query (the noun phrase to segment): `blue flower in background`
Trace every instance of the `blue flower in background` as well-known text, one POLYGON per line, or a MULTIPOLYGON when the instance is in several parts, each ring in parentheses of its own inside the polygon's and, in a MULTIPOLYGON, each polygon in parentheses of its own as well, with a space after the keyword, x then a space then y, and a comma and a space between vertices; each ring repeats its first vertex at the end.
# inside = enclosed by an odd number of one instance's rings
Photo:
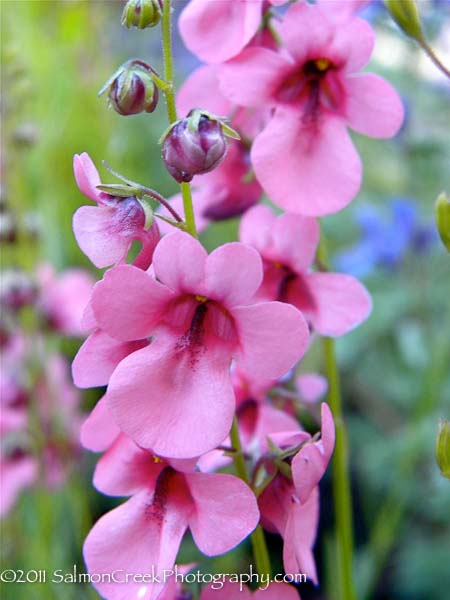
POLYGON ((397 198, 390 201, 385 209, 370 204, 357 208, 355 215, 355 219, 360 229, 361 235, 360 241, 352 247, 337 254, 335 260, 336 267, 341 271, 360 277, 368 274, 378 266, 393 270, 401 263, 409 251, 425 252, 436 237, 432 223, 427 224, 421 223, 415 202, 409 199, 397 198))

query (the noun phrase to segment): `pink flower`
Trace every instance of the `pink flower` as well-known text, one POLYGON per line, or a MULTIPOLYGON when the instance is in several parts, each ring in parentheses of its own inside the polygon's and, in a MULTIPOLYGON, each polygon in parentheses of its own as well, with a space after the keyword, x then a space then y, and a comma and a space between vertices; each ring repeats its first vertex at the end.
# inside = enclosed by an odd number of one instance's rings
POLYGON ((316 403, 326 394, 328 387, 328 383, 326 378, 319 374, 313 373, 306 373, 299 375, 296 379, 296 386, 299 393, 300 399, 303 403, 312 404, 316 403))
MULTIPOLYGON (((238 54, 250 41, 252 37, 256 34, 261 22, 264 4, 264 0, 235 0, 229 1, 192 0, 180 16, 179 24, 180 32, 184 42, 188 49, 205 62, 212 63, 221 63, 238 54)), ((288 0, 269 0, 271 4, 276 6, 283 4, 288 0)))
MULTIPOLYGON (((109 495, 122 496, 132 495, 131 499, 105 515, 95 524, 84 543, 84 557, 90 573, 110 573, 116 571, 127 573, 150 573, 153 565, 157 576, 163 577, 163 571, 172 569, 183 537, 188 527, 200 551, 209 556, 221 554, 230 550, 242 541, 257 526, 259 515, 255 497, 246 484, 232 475, 218 474, 205 474, 192 471, 195 461, 176 461, 168 462, 157 459, 149 452, 139 448, 122 435, 98 463, 94 477, 94 483, 98 489, 109 495)), ((148 600, 157 598, 164 585, 163 579, 161 583, 100 583, 95 585, 103 597, 113 600, 127 600, 132 597, 148 600)))
POLYGON ((362 168, 360 159, 347 131, 347 126, 360 133, 373 137, 387 138, 393 136, 400 128, 403 118, 403 106, 395 90, 378 75, 358 72, 369 60, 374 44, 373 32, 368 22, 340 11, 341 3, 337 5, 338 10, 328 7, 336 3, 330 2, 313 5, 306 2, 298 2, 289 8, 279 28, 283 44, 283 52, 277 52, 264 48, 249 48, 220 68, 219 76, 223 93, 233 102, 242 106, 267 106, 275 109, 272 117, 265 129, 256 137, 252 148, 251 157, 256 176, 272 200, 282 208, 308 216, 321 216, 339 211, 353 199, 360 189, 362 168))
POLYGON ((22 491, 32 485, 36 479, 38 474, 38 466, 35 460, 30 456, 19 451, 15 454, 9 455, 0 454, 0 518, 5 517, 13 507, 22 491))
POLYGON ((80 269, 68 269, 56 276, 51 265, 43 264, 37 268, 37 277, 40 289, 37 304, 38 309, 44 316, 48 324, 57 331, 70 336, 81 336, 84 332, 81 322, 85 307, 89 300, 94 283, 93 279, 87 272, 80 269))
POLYGON ((259 503, 263 526, 270 531, 278 532, 284 539, 283 556, 284 568, 287 573, 304 573, 316 584, 317 576, 314 558, 312 551, 316 535, 319 515, 319 492, 318 483, 324 474, 334 448, 335 433, 332 415, 327 405, 322 403, 322 432, 320 441, 312 442, 308 435, 303 432, 297 433, 283 433, 269 436, 282 449, 294 446, 299 443, 303 444, 300 450, 291 460, 292 481, 280 472, 272 480, 259 497, 259 503))
POLYGON ((241 585, 227 580, 220 589, 214 588, 214 583, 207 587, 201 592, 200 600, 300 600, 299 594, 294 587, 285 583, 278 583, 274 582, 269 584, 267 588, 259 589, 253 592, 244 586, 241 591, 241 585))
POLYGON ((232 357, 249 373, 275 378, 281 376, 301 358, 308 343, 307 327, 301 314, 294 307, 278 302, 253 303, 251 299, 261 282, 262 268, 260 257, 254 249, 239 243, 224 244, 208 256, 201 244, 186 233, 176 232, 164 237, 156 247, 152 268, 148 273, 131 266, 120 266, 106 273, 104 279, 94 287, 92 306, 99 325, 110 336, 123 342, 153 337, 150 345, 131 354, 121 361, 110 378, 107 395, 115 419, 120 428, 140 446, 153 449, 158 455, 182 458, 197 456, 217 446, 229 433, 234 410, 234 399, 229 370, 232 357))
POLYGON ((240 229, 240 238, 242 242, 252 245, 258 250, 264 260, 264 277, 263 282, 257 294, 258 298, 288 302, 303 312, 316 331, 322 335, 334 337, 345 334, 365 320, 371 312, 371 299, 364 286, 353 277, 345 274, 312 272, 310 268, 315 256, 320 234, 318 224, 315 219, 289 213, 276 217, 268 207, 261 205, 250 209, 241 220, 240 229))
POLYGON ((91 159, 87 153, 74 156, 74 171, 77 184, 81 192, 88 198, 97 203, 97 207, 83 206, 76 211, 73 218, 73 228, 76 240, 81 249, 97 268, 101 268, 125 262, 130 248, 133 241, 137 240, 142 243, 142 249, 134 264, 139 267, 145 269, 150 265, 154 249, 159 239, 159 231, 155 221, 149 230, 145 229, 146 216, 143 208, 139 201, 133 196, 127 198, 115 197, 101 191, 95 187, 101 184, 99 175, 91 159))

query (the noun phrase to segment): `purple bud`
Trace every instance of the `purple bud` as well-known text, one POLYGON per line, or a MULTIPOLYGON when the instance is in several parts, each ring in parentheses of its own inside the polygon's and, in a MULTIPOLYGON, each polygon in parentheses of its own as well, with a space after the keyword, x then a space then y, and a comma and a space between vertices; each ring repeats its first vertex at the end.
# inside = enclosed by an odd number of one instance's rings
POLYGON ((128 0, 124 8, 122 16, 122 25, 128 28, 134 27, 139 29, 143 29, 147 27, 153 27, 157 25, 161 18, 162 8, 160 0, 128 0))
POLYGON ((191 111, 187 117, 175 123, 168 132, 163 140, 162 156, 167 169, 174 179, 180 183, 191 181, 194 175, 207 173, 217 167, 225 156, 228 146, 228 142, 223 131, 223 123, 216 118, 200 111, 191 111))
POLYGON ((152 78, 151 73, 154 72, 152 68, 141 60, 133 60, 123 64, 99 92, 99 96, 107 90, 109 103, 113 107, 115 111, 124 116, 127 116, 144 112, 152 113, 156 108, 158 101, 158 89, 152 78))
POLYGON ((26 273, 18 270, 12 270, 1 273, 1 281, 0 306, 14 311, 20 310, 24 306, 33 304, 36 298, 37 291, 34 283, 26 273))

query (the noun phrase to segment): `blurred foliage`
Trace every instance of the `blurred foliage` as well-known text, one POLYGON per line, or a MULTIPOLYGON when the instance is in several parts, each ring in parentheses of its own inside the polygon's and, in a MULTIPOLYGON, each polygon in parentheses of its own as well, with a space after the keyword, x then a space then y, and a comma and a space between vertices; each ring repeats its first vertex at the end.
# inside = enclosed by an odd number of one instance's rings
MULTIPOLYGON (((357 579, 361 598, 388 599, 441 600, 449 586, 450 487, 435 465, 434 448, 437 421, 450 415, 450 306, 449 257, 438 243, 425 255, 411 253, 394 269, 376 269, 364 280, 373 295, 374 309, 369 321, 337 344, 351 439, 351 461, 355 500, 357 579)), ((157 70, 161 68, 159 29, 136 32, 120 28, 120 2, 15 0, 2 3, 2 38, 3 142, 8 141, 4 156, 2 177, 8 199, 20 216, 36 210, 43 226, 39 249, 30 244, 14 256, 5 253, 3 260, 29 267, 44 257, 60 269, 73 264, 92 268, 75 243, 71 229, 71 215, 84 201, 73 180, 72 154, 86 150, 98 166, 103 158, 126 176, 170 195, 177 188, 163 168, 156 140, 167 125, 162 104, 154 114, 120 118, 95 95, 112 72, 123 62, 134 56, 148 60, 157 70), (27 144, 30 135, 36 138, 34 144, 27 144)), ((390 48, 392 61, 375 58, 370 68, 388 78, 402 94, 407 110, 406 125, 394 141, 375 140, 354 136, 364 164, 364 186, 358 199, 342 213, 325 219, 324 226, 333 252, 350 246, 358 232, 352 217, 355 206, 368 201, 380 205, 389 197, 404 196, 415 199, 425 220, 432 220, 434 198, 449 185, 450 123, 450 86, 443 78, 424 76, 419 48, 401 35, 379 6, 373 13, 379 35, 378 45, 390 48)), ((4 568, 64 570, 70 572, 74 563, 84 571, 80 549, 86 532, 99 515, 116 503, 93 491, 90 476, 95 457, 86 455, 66 488, 51 495, 43 489, 24 495, 1 529, 4 568)), ((98 597, 90 587, 46 585, 3 586, 2 598, 19 600, 63 598, 80 600, 98 597)), ((206 563, 187 540, 181 560, 198 561, 205 571, 234 571, 237 564, 246 569, 245 546, 230 555, 206 563)), ((420 3, 430 41, 437 38, 449 24, 448 4, 420 3)), ((209 249, 237 237, 237 221, 212 225, 202 238, 209 249)), ((318 547, 324 581, 329 581, 329 598, 333 598, 333 556, 320 540, 318 547)), ((328 528, 332 509, 328 481, 323 482, 322 531, 328 528)), ((176 58, 180 79, 197 63, 179 48, 176 58)), ((301 369, 322 369, 320 354, 314 346, 301 369)), ((302 586, 302 598, 325 598, 325 592, 302 586)), ((72 356, 77 346, 69 343, 63 347, 72 356)), ((98 396, 87 394, 86 406, 98 396)), ((280 543, 270 537, 275 553, 280 543)), ((103 168, 104 182, 112 179, 103 168)))

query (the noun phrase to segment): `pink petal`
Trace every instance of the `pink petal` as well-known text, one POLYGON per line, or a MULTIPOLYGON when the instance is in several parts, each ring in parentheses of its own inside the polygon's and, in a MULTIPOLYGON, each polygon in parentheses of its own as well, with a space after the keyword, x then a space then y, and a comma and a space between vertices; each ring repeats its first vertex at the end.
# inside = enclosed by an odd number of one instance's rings
POLYGON ((276 103, 275 95, 284 78, 293 68, 292 63, 278 53, 264 48, 252 47, 245 50, 236 58, 226 63, 219 71, 219 78, 221 91, 229 100, 241 106, 257 107, 266 104, 272 105, 276 103))
POLYGON ((320 236, 320 228, 316 219, 299 215, 285 213, 276 219, 272 232, 274 244, 278 261, 289 266, 295 271, 300 272, 305 270, 311 265, 314 260, 320 236))
POLYGON ((73 166, 76 182, 81 192, 87 197, 96 202, 98 202, 101 196, 101 192, 95 187, 101 183, 98 172, 93 162, 88 154, 85 152, 79 155, 77 154, 74 155, 73 166))
POLYGON ((319 516, 319 499, 318 488, 316 487, 310 496, 306 504, 302 505, 294 502, 291 503, 291 507, 284 534, 283 562, 286 573, 304 573, 316 585, 318 581, 314 556, 312 550, 316 538, 319 516))
POLYGON ((81 427, 80 438, 81 443, 84 447, 93 452, 102 452, 109 448, 120 434, 120 430, 117 426, 113 418, 105 394, 97 403, 81 427))
POLYGON ((359 133, 378 138, 388 138, 394 136, 403 124, 404 110, 400 97, 391 85, 378 75, 367 73, 363 74, 347 77, 346 86, 348 94, 346 112, 350 127, 359 133))
POLYGON ((326 14, 315 5, 310 4, 306 2, 299 2, 290 6, 279 26, 279 30, 284 46, 292 57, 300 64, 310 59, 314 59, 323 57, 327 58, 326 51, 329 41, 333 38, 334 30, 333 23, 327 18, 326 14))
POLYGON ((246 371, 252 375, 267 378, 277 378, 283 375, 300 360, 306 350, 309 340, 309 334, 308 327, 301 313, 291 305, 278 302, 266 302, 258 304, 233 308, 232 313, 236 320, 241 349, 237 357, 239 365, 246 371))
POLYGON ((93 207, 89 206, 82 206, 75 213, 73 217, 73 229, 75 237, 80 248, 96 267, 101 268, 124 261, 126 257, 132 242, 131 238, 114 235, 111 231, 111 224, 113 221, 116 209, 104 206, 93 207))
POLYGON ((306 443, 293 458, 292 463, 292 473, 296 494, 301 503, 305 504, 313 491, 319 483, 323 476, 326 470, 334 449, 335 437, 335 428, 333 418, 330 410, 327 404, 322 403, 321 409, 322 423, 321 440, 318 442, 306 443))
POLYGON ((368 22, 361 18, 353 17, 344 23, 340 23, 336 26, 334 36, 328 48, 328 57, 343 68, 348 73, 353 73, 365 67, 369 61, 372 54, 375 42, 375 35, 371 26, 368 22))
POLYGON ((192 0, 183 11, 179 20, 179 29, 184 42, 188 49, 206 63, 221 63, 238 54, 250 40, 256 32, 260 23, 262 8, 262 0, 248 2, 240 0, 226 1, 192 0))
POLYGON ((236 546, 254 530, 259 520, 259 512, 254 494, 246 484, 235 476, 224 474, 208 474, 194 473, 185 476, 196 509, 190 516, 189 524, 191 532, 200 551, 209 556, 221 554, 229 551, 236 546), (224 502, 224 498, 229 498, 230 502, 224 502))
MULTIPOLYGON (((178 498, 171 493, 166 496, 161 510, 156 511, 151 492, 144 490, 123 504, 103 516, 94 526, 85 540, 83 551, 85 562, 90 573, 117 573, 117 578, 126 573, 145 574, 154 571, 155 575, 162 575, 164 569, 172 569, 181 541, 186 529, 188 512, 185 504, 179 502, 178 498)), ((144 598, 144 600, 156 600, 164 584, 135 582, 130 579, 129 583, 102 582, 93 584, 98 592, 109 600, 128 600, 132 598, 144 598)))
POLYGON ((323 115, 316 127, 303 125, 297 111, 289 109, 277 109, 268 126, 255 140, 251 155, 256 176, 274 203, 287 210, 307 216, 321 216, 337 212, 345 207, 358 193, 361 181, 362 169, 360 159, 349 136, 344 123, 339 119, 323 115))
POLYGON ((137 493, 143 489, 154 489, 157 478, 163 467, 160 463, 155 462, 153 454, 136 446, 132 440, 121 434, 117 438, 113 444, 98 461, 94 474, 93 482, 95 487, 104 494, 115 496, 129 496, 137 493))
POLYGON ((120 428, 140 446, 153 449, 156 454, 176 458, 188 458, 200 455, 214 448, 223 441, 229 432, 234 410, 234 397, 229 375, 230 357, 219 348, 208 347, 196 353, 188 348, 183 350, 176 346, 178 342, 161 338, 153 342, 149 347, 134 353, 121 362, 111 377, 108 392, 113 412, 120 428))
POLYGON ((95 330, 87 339, 80 348, 72 364, 72 373, 75 385, 81 388, 85 388, 106 386, 112 373, 121 360, 133 352, 146 346, 147 341, 120 342, 111 337, 101 330, 95 330))
POLYGON ((212 584, 203 588, 201 593, 200 600, 251 600, 253 596, 248 588, 244 586, 241 591, 240 583, 225 581, 223 585, 219 590, 216 585, 213 589, 212 584))
POLYGON ((311 318, 314 329, 323 336, 337 337, 346 334, 366 320, 372 309, 371 297, 364 286, 355 278, 349 275, 334 273, 310 273, 307 278, 307 285, 315 304, 315 309, 311 314, 311 318))
POLYGON ((260 254, 264 254, 271 242, 272 231, 276 218, 273 212, 268 206, 260 204, 248 210, 243 216, 240 223, 239 232, 239 240, 256 248, 260 254))
POLYGON ((35 460, 27 455, 17 459, 1 459, 0 472, 0 517, 4 517, 13 507, 21 492, 32 484, 36 479, 38 475, 38 466, 35 460))
POLYGON ((254 600, 300 600, 299 594, 294 587, 286 583, 282 583, 272 582, 267 589, 258 589, 254 592, 253 597, 254 600))
POLYGON ((176 100, 178 113, 183 116, 187 114, 192 109, 200 106, 216 115, 223 116, 227 115, 231 112, 232 104, 222 93, 219 88, 218 67, 213 65, 205 65, 200 67, 190 74, 188 78, 179 89, 176 100))
POLYGON ((237 242, 233 242, 221 246, 212 252, 206 261, 205 278, 207 296, 224 303, 227 307, 248 302, 261 284, 263 273, 261 257, 252 247, 237 242))
POLYGON ((296 383, 300 398, 304 402, 311 403, 311 404, 315 403, 323 396, 324 396, 328 388, 328 382, 326 378, 321 375, 313 373, 306 374, 306 373, 296 377, 296 383))
POLYGON ((175 232, 165 236, 158 245, 155 251, 153 259, 153 265, 155 273, 158 279, 174 291, 197 294, 202 294, 203 285, 207 255, 206 251, 201 244, 190 235, 183 232, 175 232))
POLYGON ((172 297, 170 291, 151 277, 148 273, 130 265, 116 267, 105 273, 103 280, 96 284, 92 296, 92 306, 98 323, 110 336, 123 341, 142 339, 150 336, 156 326, 161 319, 167 303, 172 297))

